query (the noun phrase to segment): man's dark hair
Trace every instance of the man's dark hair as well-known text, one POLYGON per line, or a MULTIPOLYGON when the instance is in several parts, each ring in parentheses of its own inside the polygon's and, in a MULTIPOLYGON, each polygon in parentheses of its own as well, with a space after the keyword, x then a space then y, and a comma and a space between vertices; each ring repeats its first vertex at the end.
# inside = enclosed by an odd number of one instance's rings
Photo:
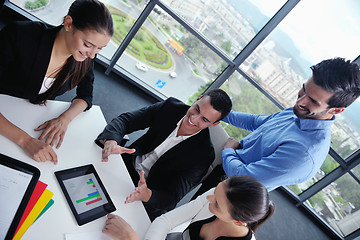
POLYGON ((202 97, 207 96, 211 97, 210 98, 210 103, 213 108, 217 111, 221 113, 221 114, 220 118, 215 122, 217 122, 221 120, 227 116, 230 112, 232 107, 232 102, 230 98, 225 91, 224 91, 220 89, 213 89, 203 94, 202 97))
POLYGON ((328 101, 329 108, 338 107, 347 107, 357 99, 360 95, 360 74, 359 67, 356 63, 352 63, 342 58, 336 58, 332 59, 325 60, 311 67, 315 84, 321 87, 328 92, 335 93, 328 101))

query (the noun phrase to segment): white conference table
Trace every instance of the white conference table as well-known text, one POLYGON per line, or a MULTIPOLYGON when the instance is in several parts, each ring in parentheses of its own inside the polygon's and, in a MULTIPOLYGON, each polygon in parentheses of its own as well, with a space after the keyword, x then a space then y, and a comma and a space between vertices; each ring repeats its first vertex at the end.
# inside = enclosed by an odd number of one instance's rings
MULTIPOLYGON (((99 106, 93 106, 90 110, 82 113, 70 123, 62 145, 59 149, 54 148, 58 158, 58 164, 55 165, 51 162, 36 162, 14 143, 0 135, 0 152, 4 154, 32 165, 41 170, 40 180, 48 185, 48 189, 54 193, 53 199, 54 203, 26 232, 22 239, 40 240, 44 239, 61 240, 65 240, 65 234, 88 233, 101 231, 105 224, 106 217, 105 216, 81 226, 78 225, 58 183, 54 174, 55 171, 66 169, 89 164, 93 164, 111 198, 117 209, 114 213, 119 215, 127 221, 139 235, 142 239, 148 227, 151 223, 142 203, 138 201, 128 204, 124 203, 126 196, 133 192, 134 186, 120 155, 111 155, 108 162, 101 162, 101 149, 94 142, 94 140, 107 124, 99 106)), ((69 107, 70 103, 55 101, 47 101, 46 106, 34 105, 25 100, 0 94, 0 112, 11 122, 25 131, 33 137, 39 137, 41 133, 32 130, 47 120, 57 117, 69 107)))

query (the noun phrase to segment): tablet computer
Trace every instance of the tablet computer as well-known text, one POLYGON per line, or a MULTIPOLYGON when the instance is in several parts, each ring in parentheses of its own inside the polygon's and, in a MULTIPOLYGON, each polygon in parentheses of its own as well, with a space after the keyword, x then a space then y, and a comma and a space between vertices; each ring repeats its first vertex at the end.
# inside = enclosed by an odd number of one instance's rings
POLYGON ((116 209, 98 175, 93 165, 89 163, 89 165, 82 166, 55 172, 55 175, 58 181, 68 203, 79 226, 89 222, 106 215, 111 212, 115 211, 116 209))
POLYGON ((0 214, 0 239, 12 239, 30 198, 40 176, 40 171, 35 167, 2 154, 0 154, 0 214))

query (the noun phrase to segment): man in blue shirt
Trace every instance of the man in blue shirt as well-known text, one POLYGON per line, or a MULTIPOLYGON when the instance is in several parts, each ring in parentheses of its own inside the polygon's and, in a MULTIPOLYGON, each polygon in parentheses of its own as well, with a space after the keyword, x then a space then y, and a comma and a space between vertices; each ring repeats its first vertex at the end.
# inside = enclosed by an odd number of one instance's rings
POLYGON ((335 119, 335 115, 344 111, 360 94, 360 73, 358 65, 340 58, 336 58, 323 61, 312 67, 312 75, 299 91, 297 102, 293 108, 289 108, 271 115, 257 115, 232 111, 223 121, 240 128, 245 129, 252 132, 239 142, 232 138, 228 139, 222 152, 222 165, 217 166, 207 178, 195 196, 200 194, 218 183, 223 175, 248 175, 257 179, 265 185, 269 191, 281 186, 301 183, 313 177, 320 168, 328 153, 331 139, 330 127, 335 119))

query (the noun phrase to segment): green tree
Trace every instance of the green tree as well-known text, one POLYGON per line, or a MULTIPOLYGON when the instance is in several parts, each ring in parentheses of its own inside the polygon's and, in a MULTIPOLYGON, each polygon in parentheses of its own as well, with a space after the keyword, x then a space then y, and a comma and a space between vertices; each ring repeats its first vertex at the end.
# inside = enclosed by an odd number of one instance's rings
POLYGON ((322 166, 321 165, 321 170, 325 172, 327 174, 331 172, 340 165, 329 155, 327 155, 327 156, 322 166))
POLYGON ((345 175, 334 182, 337 184, 337 188, 341 195, 346 201, 350 202, 355 206, 355 210, 359 210, 360 208, 360 187, 358 183, 348 174, 345 174, 345 175))
POLYGON ((25 8, 31 10, 37 9, 46 5, 47 5, 48 1, 49 0, 37 0, 33 1, 26 1, 25 4, 25 8))
POLYGON ((185 31, 184 27, 181 25, 177 25, 175 26, 180 32, 184 33, 185 31))
POLYGON ((224 42, 221 46, 222 49, 228 53, 232 52, 231 51, 231 45, 232 47, 231 41, 228 41, 224 42))
MULTIPOLYGON (((274 104, 259 91, 246 80, 238 74, 233 74, 233 76, 220 87, 231 97, 233 104, 233 110, 257 114, 271 114, 275 112, 279 111, 279 108, 274 104)), ((239 141, 249 134, 250 132, 246 130, 242 129, 223 123, 223 126, 229 135, 233 137, 239 141)), ((195 100, 198 97, 210 86, 212 82, 208 82, 200 87, 197 93, 193 95, 188 99, 187 104, 191 105, 195 100)))
POLYGON ((218 67, 216 73, 218 76, 228 65, 224 62, 222 62, 218 67))
POLYGON ((352 169, 352 170, 356 176, 360 177, 360 165, 358 165, 358 166, 352 169))
POLYGON ((192 105, 192 104, 199 96, 205 92, 207 88, 211 85, 212 82, 209 82, 199 87, 198 92, 194 93, 193 95, 189 97, 186 103, 186 104, 191 105, 192 105))
POLYGON ((325 205, 325 201, 327 197, 326 196, 324 192, 321 191, 319 192, 315 195, 309 199, 310 204, 314 207, 317 205, 318 206, 321 208, 325 205))
POLYGON ((298 195, 302 192, 298 186, 296 185, 291 185, 289 186, 288 186, 292 191, 298 195))

